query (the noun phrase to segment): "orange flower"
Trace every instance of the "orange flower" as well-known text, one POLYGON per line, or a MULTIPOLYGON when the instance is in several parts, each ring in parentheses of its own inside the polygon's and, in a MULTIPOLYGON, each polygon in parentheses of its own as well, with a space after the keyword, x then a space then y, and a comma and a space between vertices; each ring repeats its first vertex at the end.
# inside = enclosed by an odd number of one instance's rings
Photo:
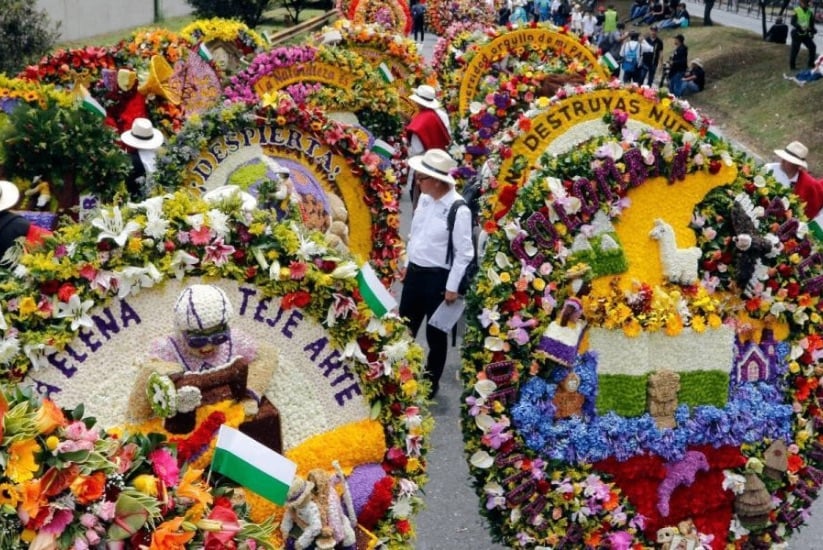
POLYGON ((25 526, 27 522, 37 516, 41 508, 48 504, 47 500, 41 489, 41 484, 39 478, 25 483, 19 486, 21 502, 18 511, 21 520, 25 526))
POLYGON ((35 417, 35 423, 39 434, 44 435, 49 435, 58 427, 66 426, 68 423, 61 409, 52 401, 48 399, 44 399, 40 408, 35 417))
POLYGON ((195 531, 187 532, 181 531, 181 527, 183 522, 183 517, 177 517, 162 524, 154 531, 151 541, 150 550, 186 550, 186 543, 190 541, 195 535, 195 531))
POLYGON ((38 443, 34 440, 23 440, 11 444, 9 448, 8 462, 6 466, 6 476, 14 482, 19 483, 25 482, 33 479, 35 472, 39 469, 39 465, 36 461, 35 456, 41 449, 38 443))
POLYGON ((105 475, 102 471, 98 471, 88 476, 78 476, 71 485, 71 491, 75 496, 78 503, 85 505, 90 504, 100 499, 104 494, 106 479, 105 475))
POLYGON ((201 477, 203 470, 194 468, 188 468, 183 475, 176 493, 178 497, 187 498, 203 506, 211 504, 213 499, 208 487, 201 477))

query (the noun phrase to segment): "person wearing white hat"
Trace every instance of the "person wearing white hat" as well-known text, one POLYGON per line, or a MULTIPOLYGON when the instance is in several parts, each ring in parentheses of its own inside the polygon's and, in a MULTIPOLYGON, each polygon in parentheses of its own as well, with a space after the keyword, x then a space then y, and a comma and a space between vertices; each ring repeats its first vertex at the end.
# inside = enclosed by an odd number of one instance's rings
POLYGON ((156 171, 156 152, 164 143, 164 136, 158 129, 154 128, 150 120, 143 118, 136 118, 129 130, 121 134, 121 142, 127 146, 132 160, 132 169, 126 180, 126 185, 130 196, 134 199, 141 199, 148 192, 147 178, 156 171))
POLYGON ((14 183, 4 180, 0 180, 0 260, 5 254, 21 237, 25 237, 27 243, 37 242, 44 236, 50 234, 50 232, 33 224, 26 218, 10 210, 18 203, 20 196, 19 190, 14 183))
MULTIPOLYGON (((451 134, 449 117, 437 97, 435 88, 429 85, 424 84, 417 87, 408 98, 419 106, 418 112, 414 115, 405 129, 409 144, 408 153, 410 157, 420 155, 428 150, 436 148, 446 150, 451 142, 451 134)), ((419 192, 414 182, 414 172, 410 169, 409 176, 413 208, 416 208, 419 192)))
MULTIPOLYGON (((415 337, 424 319, 430 318, 441 303, 453 304, 459 297, 458 288, 466 268, 474 257, 474 248, 472 239, 471 214, 468 207, 461 206, 456 209, 450 247, 450 237, 447 221, 453 204, 462 198, 455 188, 455 180, 451 174, 457 169, 457 162, 446 152, 441 149, 432 149, 409 160, 422 194, 413 218, 407 248, 408 265, 405 273, 398 315, 406 319, 412 333, 415 337)), ((426 323, 426 339, 429 349, 425 375, 432 385, 431 398, 436 395, 446 359, 448 340, 448 334, 426 323)))
POLYGON ((823 180, 817 180, 807 171, 808 167, 807 158, 809 149, 799 141, 793 141, 781 149, 774 150, 775 155, 781 160, 777 162, 769 163, 765 165, 766 170, 785 188, 793 188, 794 192, 805 204, 804 212, 809 219, 813 219, 820 214, 823 207, 823 180))

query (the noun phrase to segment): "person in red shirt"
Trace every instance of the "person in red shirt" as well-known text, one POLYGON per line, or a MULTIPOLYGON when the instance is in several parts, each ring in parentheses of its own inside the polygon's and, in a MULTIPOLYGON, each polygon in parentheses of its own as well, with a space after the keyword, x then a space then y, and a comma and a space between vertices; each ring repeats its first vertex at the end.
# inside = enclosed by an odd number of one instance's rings
MULTIPOLYGON (((433 149, 447 150, 451 140, 450 121, 446 112, 437 98, 435 89, 431 86, 425 84, 420 86, 408 97, 419 106, 419 110, 412 118, 405 129, 409 145, 408 150, 409 157, 421 155, 427 151, 433 149)), ((409 182, 411 186, 411 195, 414 209, 416 207, 420 192, 415 182, 413 170, 409 169, 409 182)))

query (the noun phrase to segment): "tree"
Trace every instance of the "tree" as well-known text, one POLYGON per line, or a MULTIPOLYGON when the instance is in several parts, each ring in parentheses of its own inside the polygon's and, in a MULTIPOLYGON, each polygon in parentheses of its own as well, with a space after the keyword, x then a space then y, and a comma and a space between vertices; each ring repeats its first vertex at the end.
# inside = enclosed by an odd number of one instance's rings
POLYGON ((187 0, 187 3, 193 7, 197 17, 202 18, 208 18, 217 17, 229 19, 240 19, 249 27, 254 28, 259 25, 265 12, 269 8, 270 0, 187 0))
MULTIPOLYGON (((278 3, 280 5, 285 9, 289 19, 291 22, 295 23, 299 22, 300 13, 309 7, 310 2, 307 0, 279 0, 278 3)), ((319 3, 323 5, 323 2, 319 3)))
POLYGON ((35 63, 53 47, 60 35, 59 30, 59 21, 52 30, 50 21, 45 11, 39 11, 35 9, 35 3, 30 0, 0 0, 0 49, 3 53, 0 57, 0 73, 5 73, 12 76, 16 74, 28 65, 35 63))

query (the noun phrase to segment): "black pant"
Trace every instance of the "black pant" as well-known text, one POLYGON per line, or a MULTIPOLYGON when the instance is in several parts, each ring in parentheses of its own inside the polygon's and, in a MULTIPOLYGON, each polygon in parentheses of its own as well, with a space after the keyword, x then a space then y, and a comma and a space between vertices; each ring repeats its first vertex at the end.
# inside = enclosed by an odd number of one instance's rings
MULTIPOLYGON (((407 319, 406 323, 415 338, 423 321, 429 318, 443 301, 449 270, 434 268, 421 268, 411 264, 408 269, 404 280, 398 315, 407 319)), ((427 360, 425 376, 432 383, 432 396, 436 395, 445 365, 448 347, 448 334, 436 328, 432 327, 426 323, 426 339, 429 349, 427 360)))
POLYGON ((425 19, 421 17, 422 18, 413 18, 413 26, 414 40, 417 41, 419 33, 420 38, 420 42, 424 40, 425 28, 425 19))
POLYGON ((796 70, 796 61, 800 50, 801 44, 806 46, 809 54, 807 68, 813 68, 816 57, 816 45, 815 45, 812 34, 804 34, 802 35, 793 30, 791 34, 792 39, 790 53, 790 70, 796 70))

